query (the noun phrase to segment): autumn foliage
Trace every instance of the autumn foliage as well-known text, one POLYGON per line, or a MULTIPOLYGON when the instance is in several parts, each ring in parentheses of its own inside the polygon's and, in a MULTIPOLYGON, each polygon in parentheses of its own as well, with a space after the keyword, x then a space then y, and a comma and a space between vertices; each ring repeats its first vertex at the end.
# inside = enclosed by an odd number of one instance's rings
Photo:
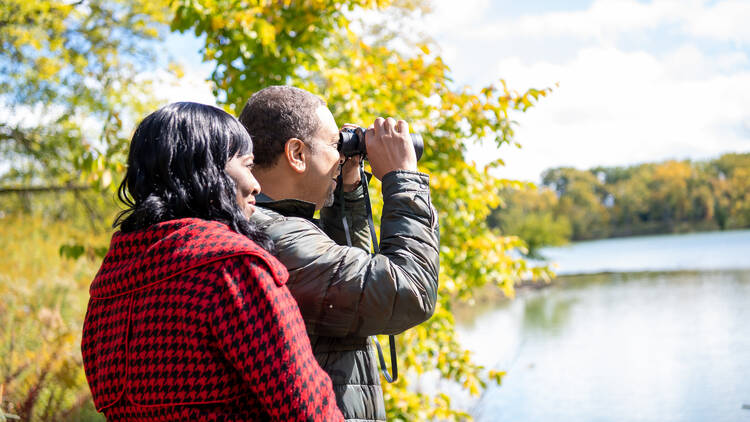
POLYGON ((556 168, 545 171, 539 189, 503 189, 504 205, 494 210, 490 217, 490 225, 498 227, 506 233, 516 234, 524 238, 532 251, 542 246, 559 244, 569 241, 638 235, 713 230, 742 229, 750 226, 750 154, 729 153, 712 160, 700 161, 668 161, 620 167, 600 167, 584 170, 569 168, 556 168))
MULTIPOLYGON (((0 120, 0 154, 13 163, 0 177, 0 194, 9 199, 2 210, 7 216, 30 212, 50 224, 69 224, 81 233, 94 232, 97 236, 68 235, 54 238, 64 255, 89 264, 70 287, 70 294, 80 295, 99 258, 115 207, 112 200, 115 185, 122 174, 127 140, 135 122, 159 102, 149 94, 157 87, 138 73, 157 61, 158 38, 168 29, 193 33, 205 41, 201 54, 214 68, 211 78, 218 103, 235 115, 250 95, 268 84, 293 84, 325 97, 338 122, 368 125, 379 115, 405 119, 424 137, 426 148, 419 167, 431 176, 432 197, 441 221, 441 262, 439 303, 433 319, 397 337, 402 378, 385 387, 389 420, 467 419, 466 409, 452 403, 443 386, 453 386, 477 397, 489 382, 500 382, 502 374, 477 365, 457 340, 452 309, 459 303, 470 303, 481 287, 493 284, 512 297, 514 283, 524 278, 549 278, 545 269, 531 268, 512 249, 525 247, 523 241, 487 227, 487 216, 501 203, 500 190, 518 182, 496 179, 490 171, 499 161, 481 169, 465 158, 471 143, 514 144, 513 114, 523 112, 551 91, 547 89, 514 91, 503 80, 479 90, 456 85, 432 40, 402 37, 399 28, 429 9, 418 1, 362 0, 247 1, 211 0, 64 2, 22 2, 11 0, 10 12, 2 11, 11 24, 0 26, 3 37, 0 64, 17 67, 24 71, 2 79, 6 92, 29 94, 2 96, 4 108, 28 111, 40 106, 44 119, 0 120), (439 380, 435 388, 421 389, 423 377, 439 380), (30 70, 40 66, 50 70, 41 77, 30 70), (46 24, 61 19, 72 24, 63 26, 46 24), (47 56, 47 65, 38 61, 47 56)), ((55 346, 78 362, 76 339, 85 306, 78 307, 65 309, 64 324, 75 339, 55 346)), ((7 384, 5 402, 29 395, 26 387, 6 382, 16 363, 0 368, 0 384, 7 384)), ((17 307, 27 298, 5 288, 1 293, 17 307)), ((85 392, 79 367, 69 389, 85 392)), ((2 306, 0 317, 18 322, 29 314, 11 314, 2 306)), ((23 353, 40 354, 41 343, 28 343, 23 353)), ((376 211, 380 209, 377 181, 371 187, 376 211)), ((29 224, 5 217, 0 224, 29 224)), ((41 383, 42 391, 54 390, 55 383, 41 383)), ((64 265, 40 258, 40 265, 64 265)), ((39 276, 29 273, 32 283, 41 283, 39 276)))

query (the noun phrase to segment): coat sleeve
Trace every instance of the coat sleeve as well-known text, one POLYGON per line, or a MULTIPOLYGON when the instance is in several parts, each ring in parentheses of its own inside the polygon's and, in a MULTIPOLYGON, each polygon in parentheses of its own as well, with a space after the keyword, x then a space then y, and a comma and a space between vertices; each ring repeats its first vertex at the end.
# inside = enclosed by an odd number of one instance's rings
POLYGON ((254 256, 242 256, 226 259, 226 265, 211 319, 212 329, 220 350, 224 356, 237 370, 250 390, 273 420, 327 421, 344 419, 337 407, 330 379, 314 358, 304 325, 295 302, 283 282, 274 277, 265 261, 254 256))
POLYGON ((299 305, 310 335, 335 336, 366 336, 378 334, 397 334, 428 319, 434 311, 437 295, 439 264, 438 225, 436 212, 430 201, 429 177, 421 172, 396 171, 386 175, 382 182, 384 203, 381 221, 381 249, 379 254, 373 256, 361 248, 341 246, 310 222, 300 218, 283 218, 267 226, 267 231, 275 241, 279 260, 286 266, 290 274, 288 286, 299 305))

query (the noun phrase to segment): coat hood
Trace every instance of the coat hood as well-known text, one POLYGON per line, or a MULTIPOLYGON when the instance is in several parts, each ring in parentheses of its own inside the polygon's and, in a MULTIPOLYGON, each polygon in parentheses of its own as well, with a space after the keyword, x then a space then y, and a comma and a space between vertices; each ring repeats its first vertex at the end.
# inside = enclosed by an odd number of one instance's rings
MULTIPOLYGON (((243 235, 232 231, 227 225, 214 221, 208 221, 195 218, 187 218, 158 223, 146 229, 128 233, 117 232, 113 235, 108 252, 90 288, 90 296, 95 299, 104 299, 114 297, 147 287, 194 268, 215 261, 239 255, 255 255, 266 261, 270 269, 280 267, 272 264, 273 257, 254 242, 243 235)), ((284 284, 289 276, 284 268, 272 273, 277 284, 284 284)))

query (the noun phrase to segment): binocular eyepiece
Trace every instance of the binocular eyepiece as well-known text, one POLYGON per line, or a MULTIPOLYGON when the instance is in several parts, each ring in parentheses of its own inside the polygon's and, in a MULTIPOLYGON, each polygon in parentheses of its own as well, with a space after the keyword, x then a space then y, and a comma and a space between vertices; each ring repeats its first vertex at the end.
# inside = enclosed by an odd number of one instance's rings
MULTIPOLYGON (((350 157, 356 155, 360 155, 365 156, 367 153, 366 148, 365 137, 364 137, 366 129, 361 127, 353 128, 346 127, 340 131, 338 150, 346 157, 350 157)), ((421 158, 424 148, 424 144, 421 135, 414 133, 410 133, 411 139, 415 150, 417 161, 421 158)))

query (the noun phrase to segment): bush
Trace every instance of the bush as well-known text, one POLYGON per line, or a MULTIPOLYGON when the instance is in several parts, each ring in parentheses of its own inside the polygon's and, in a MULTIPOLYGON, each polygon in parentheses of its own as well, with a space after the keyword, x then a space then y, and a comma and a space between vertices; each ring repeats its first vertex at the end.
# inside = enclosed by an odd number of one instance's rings
POLYGON ((10 215, 0 219, 0 253, 4 257, 0 264, 0 327, 4 328, 0 333, 0 384, 4 391, 0 407, 6 413, 18 415, 23 421, 47 421, 68 420, 85 421, 104 420, 102 416, 95 411, 83 370, 80 349, 81 328, 88 299, 88 287, 99 265, 99 259, 89 253, 76 260, 63 258, 60 253, 60 244, 80 243, 80 240, 106 242, 106 233, 93 236, 76 229, 65 222, 49 222, 37 216, 10 215))

